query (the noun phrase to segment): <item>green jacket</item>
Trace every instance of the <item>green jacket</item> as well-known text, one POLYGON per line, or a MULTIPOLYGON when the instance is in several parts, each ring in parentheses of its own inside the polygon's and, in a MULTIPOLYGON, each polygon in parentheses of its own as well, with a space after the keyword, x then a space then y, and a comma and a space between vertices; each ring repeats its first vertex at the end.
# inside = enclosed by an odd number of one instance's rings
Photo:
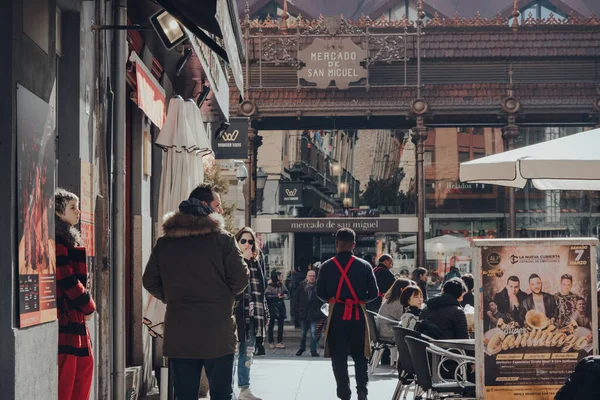
POLYGON ((167 304, 164 331, 164 356, 179 358, 211 359, 235 353, 237 341, 235 320, 233 314, 235 296, 243 292, 249 282, 249 271, 233 235, 224 231, 221 217, 217 215, 203 216, 186 214, 178 212, 167 217, 163 225, 164 236, 157 241, 143 275, 143 285, 152 295, 167 304))

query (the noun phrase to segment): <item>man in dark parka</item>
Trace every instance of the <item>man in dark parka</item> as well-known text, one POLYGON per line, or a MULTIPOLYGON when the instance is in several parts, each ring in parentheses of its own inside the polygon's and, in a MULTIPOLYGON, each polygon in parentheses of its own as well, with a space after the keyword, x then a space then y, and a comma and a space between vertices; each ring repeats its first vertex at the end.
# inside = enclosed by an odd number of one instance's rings
POLYGON ((237 342, 235 321, 233 314, 235 296, 243 292, 249 281, 249 271, 233 235, 223 230, 223 219, 218 213, 221 209, 219 195, 208 185, 199 185, 190 195, 189 199, 181 203, 178 212, 166 216, 163 226, 164 236, 157 241, 143 275, 143 286, 155 297, 167 304, 164 333, 164 355, 170 358, 170 364, 174 378, 175 395, 178 400, 197 400, 201 373, 204 366, 210 383, 210 394, 212 400, 231 400, 233 395, 232 376, 234 358, 237 342))

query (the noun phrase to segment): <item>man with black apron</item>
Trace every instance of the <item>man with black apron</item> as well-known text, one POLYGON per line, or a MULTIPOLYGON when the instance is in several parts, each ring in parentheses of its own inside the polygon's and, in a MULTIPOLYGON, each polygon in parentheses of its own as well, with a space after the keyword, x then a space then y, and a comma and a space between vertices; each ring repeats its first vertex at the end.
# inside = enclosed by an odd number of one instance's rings
POLYGON ((368 262, 354 256, 352 252, 355 246, 356 235, 352 229, 342 228, 336 234, 336 244, 337 256, 323 263, 320 270, 317 283, 317 295, 322 300, 329 303, 329 312, 325 337, 325 357, 331 357, 333 371, 337 385, 337 397, 343 400, 350 400, 351 392, 347 360, 349 354, 353 358, 355 365, 355 375, 357 383, 358 400, 367 400, 368 366, 368 358, 371 352, 368 326, 366 318, 365 304, 378 297, 378 289, 372 268, 368 262))

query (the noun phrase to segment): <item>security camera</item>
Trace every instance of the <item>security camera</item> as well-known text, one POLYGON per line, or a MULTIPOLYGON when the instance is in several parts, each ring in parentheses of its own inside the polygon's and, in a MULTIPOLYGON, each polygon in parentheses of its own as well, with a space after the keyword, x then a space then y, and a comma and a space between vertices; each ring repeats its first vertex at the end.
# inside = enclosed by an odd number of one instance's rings
POLYGON ((239 163, 236 170, 236 176, 237 180, 241 182, 245 181, 248 176, 248 172, 246 167, 243 163, 239 163))

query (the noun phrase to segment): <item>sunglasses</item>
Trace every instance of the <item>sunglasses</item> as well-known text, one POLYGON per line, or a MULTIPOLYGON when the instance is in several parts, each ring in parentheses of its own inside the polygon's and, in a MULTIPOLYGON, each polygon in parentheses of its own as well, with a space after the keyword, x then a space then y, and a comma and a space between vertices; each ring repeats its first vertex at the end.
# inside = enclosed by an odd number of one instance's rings
POLYGON ((247 243, 251 245, 254 245, 255 243, 255 241, 251 239, 249 240, 245 239, 241 239, 240 242, 243 245, 247 243))
POLYGON ((155 338, 160 337, 158 338, 163 338, 162 334, 157 332, 152 328, 154 328, 158 326, 163 325, 163 321, 157 324, 152 325, 152 321, 145 317, 143 317, 143 319, 142 323, 148 328, 150 336, 151 336, 155 338))

